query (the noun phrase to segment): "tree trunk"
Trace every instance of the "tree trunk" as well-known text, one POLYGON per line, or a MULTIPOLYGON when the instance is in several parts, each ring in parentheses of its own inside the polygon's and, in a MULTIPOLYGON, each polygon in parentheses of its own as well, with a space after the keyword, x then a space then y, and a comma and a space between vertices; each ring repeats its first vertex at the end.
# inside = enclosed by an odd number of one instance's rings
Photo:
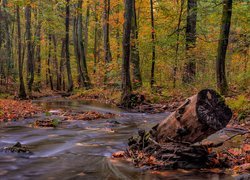
POLYGON ((197 94, 187 99, 185 103, 180 106, 177 110, 159 124, 157 128, 156 134, 156 138, 159 143, 162 143, 174 141, 179 141, 193 143, 198 142, 206 138, 210 135, 225 127, 231 119, 232 115, 232 111, 226 106, 222 97, 216 92, 213 90, 207 89, 201 91, 197 94))
POLYGON ((119 29, 120 22, 119 15, 120 11, 120 7, 121 6, 117 5, 116 16, 117 16, 116 21, 116 37, 117 47, 116 49, 117 53, 116 60, 117 58, 117 62, 118 64, 121 56, 120 49, 120 27, 119 29))
POLYGON ((130 98, 132 89, 130 77, 130 41, 131 25, 132 13, 132 9, 133 5, 131 0, 125 0, 125 10, 124 17, 125 23, 124 21, 123 36, 123 49, 122 68, 122 97, 121 104, 125 107, 130 107, 130 98))
POLYGON ((151 89, 155 83, 155 62, 156 54, 155 50, 156 52, 155 41, 156 35, 155 35, 154 14, 154 5, 153 0, 150 0, 150 4, 151 18, 151 26, 152 30, 151 28, 152 48, 152 58, 151 73, 151 79, 150 81, 151 89))
MULTIPOLYGON (((78 86, 81 87, 83 83, 81 69, 80 61, 80 57, 78 45, 77 32, 78 22, 77 17, 74 17, 73 24, 73 35, 74 51, 76 60, 77 70, 77 78, 78 86)), ((78 8, 76 7, 75 7, 76 9, 78 8)))
POLYGON ((59 83, 60 84, 59 80, 60 82, 59 77, 59 69, 57 55, 57 42, 56 37, 54 34, 52 37, 54 49, 54 61, 53 65, 54 63, 54 67, 56 74, 56 90, 60 90, 60 89, 59 85, 60 87, 59 83))
POLYGON ((53 74, 52 74, 50 65, 51 63, 51 47, 52 49, 51 43, 52 39, 50 34, 49 36, 49 40, 48 51, 47 68, 48 78, 51 90, 54 90, 53 83, 53 74))
POLYGON ((22 52, 22 48, 21 35, 21 31, 20 14, 20 9, 18 4, 16 7, 17 23, 17 29, 18 33, 17 31, 18 41, 18 64, 19 80, 19 92, 18 96, 20 99, 24 99, 26 98, 26 94, 24 82, 23 75, 23 69, 22 52))
POLYGON ((181 0, 180 14, 179 15, 177 27, 177 37, 176 42, 175 57, 175 61, 173 71, 173 87, 176 88, 177 75, 178 65, 178 57, 179 51, 180 41, 179 43, 180 37, 180 27, 182 19, 183 9, 184 4, 184 0, 181 0))
POLYGON ((36 37, 38 42, 37 41, 36 50, 36 56, 37 70, 36 70, 38 78, 38 84, 40 88, 41 84, 41 66, 42 68, 41 61, 41 22, 42 21, 38 20, 38 25, 36 33, 36 37))
POLYGON ((69 31, 70 15, 70 3, 69 5, 70 0, 66 0, 66 11, 65 26, 66 30, 65 35, 65 48, 66 60, 66 64, 68 80, 68 92, 72 92, 73 90, 73 82, 71 70, 70 60, 69 43, 69 31))
POLYGON ((104 25, 103 23, 104 43, 105 60, 106 64, 107 63, 111 62, 112 58, 110 48, 110 42, 109 35, 110 27, 109 29, 110 24, 109 20, 110 12, 110 0, 104 0, 104 12, 103 17, 104 25))
POLYGON ((29 92, 30 93, 32 93, 32 88, 34 80, 34 70, 33 53, 32 53, 33 51, 31 37, 32 37, 31 32, 31 5, 29 4, 27 4, 25 8, 26 27, 26 33, 27 51, 27 84, 29 92))
MULTIPOLYGON (((83 82, 83 86, 87 89, 89 89, 91 86, 90 79, 88 75, 87 64, 86 62, 85 49, 82 34, 83 30, 82 21, 82 13, 79 13, 78 14, 78 18, 77 16, 78 21, 77 26, 77 35, 78 49, 80 61, 80 70, 83 82)), ((78 8, 80 11, 81 12, 82 8, 83 1, 81 0, 79 0, 78 3, 78 8)))
POLYGON ((132 0, 132 6, 133 4, 132 11, 132 17, 131 34, 131 62, 133 65, 133 87, 136 89, 142 86, 142 81, 140 67, 140 59, 138 45, 138 28, 137 24, 136 7, 135 0, 132 0))
POLYGON ((12 45, 11 41, 10 26, 10 15, 6 9, 8 8, 7 5, 8 4, 7 0, 2 0, 2 5, 4 9, 4 23, 5 35, 6 43, 7 59, 7 79, 8 77, 11 73, 12 69, 13 71, 14 65, 14 64, 12 56, 12 45))
POLYGON ((98 22, 97 7, 97 3, 99 2, 95 1, 94 10, 94 18, 95 22, 94 33, 94 51, 93 49, 94 63, 93 71, 94 75, 96 73, 97 59, 97 48, 98 38, 97 40, 98 36, 98 22))
POLYGON ((84 44, 85 50, 84 48, 85 52, 85 56, 87 59, 88 45, 88 29, 89 23, 90 9, 90 5, 88 0, 87 1, 87 6, 86 15, 85 22, 84 37, 84 44))
POLYGON ((62 39, 61 52, 60 64, 59 77, 59 90, 63 90, 61 89, 65 90, 64 85, 64 80, 65 82, 64 78, 64 74, 65 60, 65 41, 66 40, 62 39))
POLYGON ((218 48, 216 64, 217 83, 217 87, 219 90, 221 94, 226 94, 228 90, 228 86, 226 78, 225 67, 225 62, 227 50, 229 36, 230 30, 231 21, 232 9, 232 0, 223 0, 223 8, 222 23, 220 33, 220 39, 218 44, 218 48))
POLYGON ((193 50, 196 46, 196 30, 197 12, 197 0, 188 0, 187 14, 187 18, 186 37, 186 56, 187 62, 185 65, 183 81, 185 83, 190 83, 194 81, 195 80, 196 70, 196 66, 194 50, 193 50))

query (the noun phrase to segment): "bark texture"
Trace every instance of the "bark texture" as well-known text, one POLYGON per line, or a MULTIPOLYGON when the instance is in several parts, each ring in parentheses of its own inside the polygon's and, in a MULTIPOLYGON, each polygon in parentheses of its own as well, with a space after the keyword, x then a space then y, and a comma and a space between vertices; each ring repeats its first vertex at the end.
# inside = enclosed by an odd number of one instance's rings
POLYGON ((124 20, 125 18, 123 33, 123 49, 122 68, 122 98, 121 102, 122 106, 127 107, 131 106, 130 105, 130 101, 131 101, 130 97, 132 89, 130 77, 130 39, 131 27, 132 9, 132 1, 130 0, 125 0, 125 7, 124 20))
POLYGON ((197 0, 188 0, 187 15, 186 37, 186 57, 187 61, 185 65, 184 75, 183 80, 184 83, 190 83, 194 81, 195 79, 196 72, 196 68, 195 55, 193 51, 196 46, 196 30, 197 12, 197 0))
POLYGON ((226 77, 225 66, 225 62, 228 44, 229 35, 230 31, 231 20, 232 12, 232 0, 223 0, 223 11, 221 28, 220 33, 220 38, 218 46, 216 65, 217 83, 217 87, 219 90, 221 94, 226 94, 228 89, 228 86, 226 77))
POLYGON ((194 143, 202 140, 226 126, 230 120, 232 116, 232 111, 226 106, 222 97, 218 93, 210 89, 206 89, 201 91, 197 94, 187 99, 185 103, 179 107, 179 108, 163 121, 158 125, 156 134, 158 142, 162 143, 172 141, 182 141, 192 143, 194 143))
POLYGON ((69 4, 70 0, 66 0, 66 11, 65 26, 66 30, 65 35, 65 51, 66 61, 66 65, 68 80, 68 92, 72 92, 73 90, 73 82, 71 70, 70 58, 69 45, 69 31, 70 15, 70 6, 69 4))

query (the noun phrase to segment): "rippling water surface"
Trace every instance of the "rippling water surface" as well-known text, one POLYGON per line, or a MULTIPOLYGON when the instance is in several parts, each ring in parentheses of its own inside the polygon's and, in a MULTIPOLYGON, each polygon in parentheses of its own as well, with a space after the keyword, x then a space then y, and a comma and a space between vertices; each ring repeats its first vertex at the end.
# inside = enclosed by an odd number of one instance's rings
POLYGON ((0 148, 8 146, 12 146, 17 142, 29 147, 34 154, 29 156, 20 154, 0 153, 0 179, 187 179, 233 179, 230 177, 218 174, 204 173, 197 171, 188 171, 180 170, 176 171, 156 172, 136 168, 131 164, 124 161, 110 158, 112 153, 126 148, 128 138, 140 129, 148 129, 153 126, 166 117, 168 113, 152 115, 144 114, 132 114, 124 112, 116 108, 98 103, 74 101, 57 98, 47 98, 40 100, 32 102, 45 108, 52 113, 52 118, 57 118, 57 112, 71 111, 76 112, 90 111, 109 112, 119 115, 115 119, 86 121, 80 121, 74 120, 65 122, 57 128, 53 129, 45 128, 32 128, 32 122, 38 119, 47 119, 46 115, 42 114, 32 119, 26 119, 23 121, 0 123, 0 148))

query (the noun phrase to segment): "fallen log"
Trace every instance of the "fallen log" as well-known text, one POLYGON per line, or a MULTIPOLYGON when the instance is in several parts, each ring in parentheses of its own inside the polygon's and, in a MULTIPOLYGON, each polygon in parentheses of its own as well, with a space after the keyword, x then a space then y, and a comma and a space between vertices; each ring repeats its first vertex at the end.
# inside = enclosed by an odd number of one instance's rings
MULTIPOLYGON (((189 98, 173 113, 159 124, 154 127, 148 132, 139 129, 137 137, 131 137, 128 143, 129 147, 124 154, 124 157, 131 158, 136 166, 148 166, 153 169, 174 169, 181 168, 185 169, 196 168, 204 168, 215 167, 214 160, 212 159, 217 158, 215 153, 210 153, 208 144, 198 143, 218 131, 226 127, 232 116, 232 112, 226 104, 221 96, 213 90, 209 89, 206 89, 201 91, 197 94, 189 98)), ((222 164, 226 166, 226 163, 222 162, 222 164)))
POLYGON ((232 112, 229 107, 225 104, 224 99, 215 91, 210 89, 206 89, 201 91, 197 94, 189 98, 174 112, 168 117, 159 124, 156 128, 156 140, 160 143, 173 141, 182 141, 192 143, 198 142, 206 138, 210 135, 220 130, 226 126, 230 120, 232 116, 232 112))

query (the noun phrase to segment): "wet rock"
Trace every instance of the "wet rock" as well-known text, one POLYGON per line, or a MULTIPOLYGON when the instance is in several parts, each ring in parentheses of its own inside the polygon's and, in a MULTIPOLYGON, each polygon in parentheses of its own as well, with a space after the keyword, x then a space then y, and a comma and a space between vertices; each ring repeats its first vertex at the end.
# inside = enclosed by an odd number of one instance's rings
POLYGON ((54 128, 58 126, 60 123, 60 121, 56 119, 47 119, 45 120, 37 120, 34 122, 34 126, 37 127, 50 127, 54 128))
POLYGON ((18 142, 13 146, 9 147, 5 147, 1 149, 0 148, 0 152, 11 153, 22 153, 29 154, 33 154, 32 151, 30 151, 28 147, 24 146, 19 142, 18 142))

